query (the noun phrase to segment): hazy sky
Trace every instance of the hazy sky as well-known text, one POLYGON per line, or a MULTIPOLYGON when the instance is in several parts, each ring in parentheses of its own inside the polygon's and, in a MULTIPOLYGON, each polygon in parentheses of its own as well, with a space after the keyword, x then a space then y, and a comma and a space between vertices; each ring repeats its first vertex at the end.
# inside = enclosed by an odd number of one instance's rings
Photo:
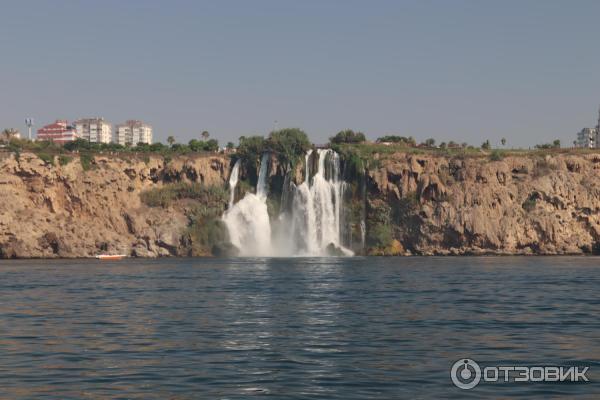
POLYGON ((223 144, 242 135, 265 134, 275 127, 301 127, 315 143, 325 142, 327 137, 344 128, 360 129, 373 139, 384 134, 412 135, 420 141, 428 137, 479 144, 486 138, 497 144, 504 135, 512 146, 528 146, 558 138, 570 144, 576 132, 586 126, 594 126, 600 101, 600 1, 474 1, 239 0, 189 1, 12 1, 0 3, 0 126, 22 129, 25 116, 34 117, 38 127, 55 119, 102 116, 115 124, 131 118, 146 120, 155 127, 155 139, 164 141, 169 134, 185 142, 207 130, 223 144))

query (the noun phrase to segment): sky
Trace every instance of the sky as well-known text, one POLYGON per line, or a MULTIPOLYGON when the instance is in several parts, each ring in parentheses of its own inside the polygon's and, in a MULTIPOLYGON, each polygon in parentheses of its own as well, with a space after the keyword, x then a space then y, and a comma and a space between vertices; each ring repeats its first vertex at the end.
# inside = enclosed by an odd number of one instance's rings
POLYGON ((600 102, 600 1, 507 0, 417 0, 411 1, 301 0, 128 1, 0 0, 0 128, 15 127, 25 132, 24 117, 33 117, 38 128, 59 118, 71 120, 98 115, 116 124, 129 119, 141 119, 154 126, 155 140, 164 141, 171 134, 181 143, 199 137, 204 129, 223 144, 242 135, 266 134, 275 128, 296 127, 303 129, 315 143, 323 143, 341 129, 352 129, 364 132, 370 140, 386 134, 413 136, 419 141, 433 136, 438 142, 451 140, 479 145, 488 138, 494 146, 506 137, 508 147, 528 147, 557 138, 570 145, 579 129, 595 126, 600 102))

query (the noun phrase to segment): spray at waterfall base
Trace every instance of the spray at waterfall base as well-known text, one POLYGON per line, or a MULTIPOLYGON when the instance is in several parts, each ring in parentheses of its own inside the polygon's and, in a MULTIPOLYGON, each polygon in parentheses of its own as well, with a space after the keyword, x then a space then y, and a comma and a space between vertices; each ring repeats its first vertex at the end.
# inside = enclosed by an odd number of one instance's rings
POLYGON ((348 248, 349 242, 345 217, 344 199, 347 187, 340 174, 340 156, 332 150, 319 149, 315 151, 309 150, 305 156, 304 181, 299 184, 294 183, 287 173, 282 187, 279 214, 271 220, 268 210, 269 191, 268 180, 271 163, 271 154, 265 153, 261 157, 256 193, 248 193, 238 202, 234 204, 235 190, 239 179, 240 159, 234 165, 229 182, 232 193, 228 210, 223 214, 223 220, 227 228, 231 242, 238 250, 240 256, 317 256, 340 255, 350 256, 354 253, 348 248))

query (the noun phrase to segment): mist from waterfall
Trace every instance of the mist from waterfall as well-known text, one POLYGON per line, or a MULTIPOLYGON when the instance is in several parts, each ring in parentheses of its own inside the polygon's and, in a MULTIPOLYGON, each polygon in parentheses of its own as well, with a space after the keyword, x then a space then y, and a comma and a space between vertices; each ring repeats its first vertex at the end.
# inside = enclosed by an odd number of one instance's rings
MULTIPOLYGON (((251 193, 247 193, 243 199, 236 203, 231 205, 227 211, 223 214, 223 220, 227 228, 231 243, 238 248, 240 256, 266 256, 271 255, 272 251, 271 240, 271 229, 270 220, 267 209, 267 196, 266 179, 268 167, 269 156, 266 152, 262 157, 256 194, 251 193)), ((230 179, 230 186, 233 192, 237 183, 237 176, 233 177, 233 170, 230 179)))
MULTIPOLYGON (((343 212, 343 200, 345 184, 340 175, 340 159, 338 154, 331 150, 320 149, 315 152, 309 150, 305 157, 305 180, 297 186, 287 176, 282 189, 281 206, 281 213, 271 221, 267 211, 269 163, 269 154, 265 153, 261 160, 256 193, 247 193, 243 199, 229 207, 223 217, 232 244, 238 248, 240 256, 325 256, 334 254, 353 255, 352 251, 344 247, 342 242, 343 212), (317 170, 312 170, 315 163, 317 170)), ((238 178, 231 173, 230 188, 234 191, 238 178)))

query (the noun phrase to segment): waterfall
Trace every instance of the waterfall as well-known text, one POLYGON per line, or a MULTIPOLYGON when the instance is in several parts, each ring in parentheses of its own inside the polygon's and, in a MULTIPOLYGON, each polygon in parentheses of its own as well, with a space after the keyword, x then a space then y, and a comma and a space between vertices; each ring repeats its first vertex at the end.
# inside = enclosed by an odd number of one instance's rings
POLYGON ((229 181, 230 193, 230 199, 228 209, 231 209, 233 205, 235 197, 235 190, 238 182, 239 176, 240 160, 238 159, 234 165, 234 166, 230 175, 229 181))
POLYGON ((305 156, 305 182, 308 182, 310 179, 310 158, 312 154, 313 150, 311 149, 312 150, 308 150, 307 154, 305 156))
POLYGON ((268 170, 269 153, 264 153, 262 157, 260 166, 257 186, 256 191, 257 196, 267 199, 266 179, 268 170))
POLYGON ((340 161, 337 153, 329 149, 325 150, 321 149, 317 151, 317 171, 310 179, 310 152, 306 158, 307 169, 306 174, 307 178, 297 189, 293 212, 293 217, 296 222, 295 227, 300 230, 295 235, 304 238, 304 248, 298 248, 300 254, 315 255, 327 255, 331 245, 343 254, 352 255, 351 251, 342 246, 342 227, 341 212, 343 204, 343 195, 345 184, 340 178, 340 161))
POLYGON ((366 170, 364 170, 363 176, 361 180, 361 197, 362 202, 361 207, 361 219, 360 223, 361 241, 361 248, 364 253, 366 244, 366 210, 367 202, 366 185, 366 181, 367 177, 366 174, 366 170))
POLYGON ((244 198, 230 207, 224 214, 222 218, 227 228, 231 243, 238 248, 240 256, 268 256, 272 254, 271 241, 271 226, 266 204, 267 196, 267 189, 266 180, 268 169, 268 153, 262 156, 258 182, 256 189, 256 194, 251 193, 247 193, 244 198))
POLYGON ((340 178, 340 162, 339 155, 331 150, 320 149, 315 152, 309 150, 305 157, 305 180, 298 186, 286 178, 282 192, 282 211, 276 220, 271 221, 267 211, 267 200, 268 196, 267 183, 270 154, 264 154, 261 160, 256 190, 256 194, 247 193, 244 198, 232 206, 224 213, 223 220, 228 230, 232 244, 238 248, 241 256, 325 256, 334 254, 353 255, 351 251, 343 246, 342 224, 344 190, 346 185, 340 178), (310 159, 316 156, 317 171, 311 171, 313 164, 310 159))

